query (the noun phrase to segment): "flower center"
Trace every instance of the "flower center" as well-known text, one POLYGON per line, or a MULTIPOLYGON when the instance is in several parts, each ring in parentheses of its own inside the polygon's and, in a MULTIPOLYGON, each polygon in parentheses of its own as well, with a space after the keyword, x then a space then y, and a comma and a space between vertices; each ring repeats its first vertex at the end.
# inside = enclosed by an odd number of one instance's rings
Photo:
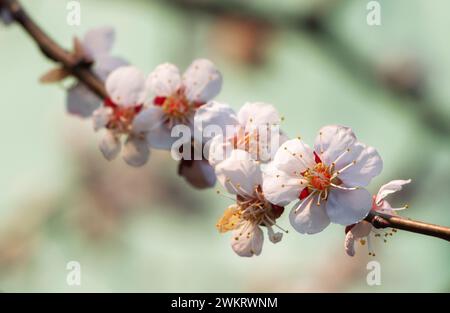
POLYGON ((157 106, 161 107, 166 116, 166 120, 164 122, 168 124, 170 129, 174 124, 181 123, 186 124, 197 108, 204 104, 202 103, 194 102, 190 102, 186 97, 184 93, 183 89, 179 89, 176 93, 168 97, 155 97, 153 103, 157 106))
POLYGON ((307 179, 309 187, 314 190, 322 191, 327 189, 331 183, 331 179, 332 175, 329 166, 325 165, 325 164, 321 162, 316 164, 313 168, 306 171, 303 176, 307 179))
POLYGON ((126 107, 120 106, 115 103, 108 97, 104 102, 104 106, 112 109, 113 111, 108 122, 106 126, 108 129, 113 130, 120 133, 128 133, 131 131, 132 125, 134 118, 142 109, 144 105, 128 106, 126 107))

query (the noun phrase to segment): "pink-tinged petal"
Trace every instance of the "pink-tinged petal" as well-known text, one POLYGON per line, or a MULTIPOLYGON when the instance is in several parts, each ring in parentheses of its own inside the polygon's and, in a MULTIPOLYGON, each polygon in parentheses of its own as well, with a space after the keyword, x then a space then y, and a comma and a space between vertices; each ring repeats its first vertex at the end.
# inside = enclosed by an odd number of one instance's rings
POLYGON ((330 223, 330 220, 326 212, 324 203, 319 206, 317 204, 317 196, 313 196, 299 201, 293 208, 290 213, 290 220, 291 224, 297 232, 304 234, 313 234, 318 233, 325 229, 330 223))
POLYGON ((286 172, 287 173, 295 173, 299 174, 310 168, 314 167, 315 163, 314 161, 313 150, 306 144, 302 140, 298 139, 292 139, 285 142, 281 146, 275 154, 274 158, 273 163, 278 169, 286 172))
POLYGON ((289 175, 285 172, 279 170, 272 165, 274 164, 269 164, 263 171, 263 192, 266 199, 272 203, 277 205, 284 206, 288 205, 291 202, 298 199, 301 191, 306 185, 306 181, 302 178, 293 174, 289 175))
POLYGON ((129 63, 125 60, 123 58, 111 56, 108 54, 100 54, 102 55, 98 55, 93 65, 92 69, 95 74, 102 80, 106 80, 109 74, 113 72, 117 68, 129 65, 129 63))
POLYGON ((323 163, 330 165, 335 162, 338 157, 348 149, 352 147, 356 142, 356 137, 351 129, 347 127, 336 125, 332 125, 323 127, 319 130, 319 134, 316 138, 314 146, 314 149, 318 154, 323 163))
POLYGON ((124 66, 113 71, 108 77, 106 81, 106 89, 109 96, 114 103, 121 106, 135 106, 143 103, 146 95, 145 92, 145 76, 140 70, 132 66, 124 66))
MULTIPOLYGON (((237 117, 233 109, 227 104, 222 103, 215 101, 211 101, 197 109, 194 118, 194 126, 198 133, 197 137, 198 141, 201 138, 206 144, 206 141, 214 137, 210 134, 206 133, 208 132, 217 131, 221 130, 221 134, 225 136, 226 126, 237 126, 238 122, 237 117)), ((221 135, 217 133, 213 135, 221 135)))
POLYGON ((66 102, 67 112, 74 115, 85 118, 90 117, 96 109, 100 106, 101 100, 94 94, 84 85, 81 83, 77 83, 68 90, 66 102))
POLYGON ((93 112, 92 117, 93 115, 93 120, 94 130, 97 131, 102 128, 106 127, 107 124, 113 112, 112 108, 108 107, 101 107, 99 108, 93 112))
POLYGON ((138 167, 142 166, 147 163, 150 153, 150 152, 146 138, 141 136, 136 136, 130 135, 124 145, 122 156, 126 163, 134 167, 138 167))
POLYGON ((329 193, 328 200, 323 204, 326 206, 326 210, 331 222, 343 225, 350 225, 359 222, 365 218, 370 211, 372 199, 370 194, 366 189, 360 188, 352 191, 348 191, 336 189, 332 189, 329 193))
POLYGON ((132 128, 133 133, 137 134, 150 131, 157 128, 162 126, 163 124, 164 113, 161 108, 157 107, 148 107, 150 108, 145 108, 140 112, 136 115, 133 121, 132 128))
POLYGON ((239 123, 243 126, 250 125, 279 125, 281 121, 278 112, 273 105, 261 102, 246 102, 239 111, 238 114, 239 123))
POLYGON ((347 254, 348 255, 352 257, 355 255, 355 251, 354 247, 355 243, 355 239, 352 233, 351 232, 347 232, 344 243, 344 248, 347 254))
POLYGON ((184 74, 182 79, 183 85, 185 88, 185 94, 188 100, 194 102, 205 103, 211 100, 220 93, 222 85, 222 75, 216 67, 210 60, 204 59, 197 59, 190 65, 184 74))
POLYGON ((82 44, 87 56, 93 60, 99 55, 104 54, 108 54, 111 50, 113 46, 115 39, 115 32, 113 28, 109 27, 99 27, 101 28, 96 28, 89 31, 85 34, 82 44))
POLYGON ((408 184, 411 182, 411 178, 407 180, 393 180, 384 185, 380 188, 376 197, 376 203, 381 206, 381 201, 385 199, 388 195, 396 192, 402 190, 403 185, 408 184))
POLYGON ((252 160, 250 154, 242 150, 233 150, 230 155, 230 157, 218 164, 215 169, 217 178, 224 188, 226 188, 229 193, 236 194, 246 197, 253 196, 258 185, 262 185, 262 175, 259 164, 256 161, 252 160))
POLYGON ((352 227, 349 231, 350 232, 351 232, 356 239, 364 238, 365 237, 369 236, 369 235, 373 228, 372 224, 368 222, 363 220, 352 227))
POLYGON ((153 72, 148 76, 146 84, 147 88, 149 88, 152 94, 158 97, 167 97, 172 95, 177 92, 181 85, 181 75, 178 68, 174 65, 170 63, 165 63, 157 66, 153 72))
POLYGON ((264 238, 263 233, 259 226, 253 224, 249 222, 244 222, 241 227, 233 231, 233 236, 231 240, 231 244, 232 248, 236 254, 242 257, 251 257, 255 255, 260 255, 262 249, 264 238))
POLYGON ((382 160, 376 149, 358 142, 350 149, 353 151, 358 151, 358 154, 354 155, 356 157, 347 164, 348 168, 342 167, 337 167, 341 173, 338 176, 347 187, 358 187, 367 186, 373 178, 381 173, 383 166, 382 160), (354 162, 354 164, 350 163, 354 162))
POLYGON ((110 161, 116 158, 121 149, 121 143, 119 139, 115 134, 110 131, 107 131, 104 135, 100 141, 99 146, 100 149, 104 157, 109 161, 110 161))
POLYGON ((216 182, 216 176, 213 167, 209 165, 206 160, 181 160, 179 165, 178 174, 183 177, 194 187, 198 189, 213 188, 216 182))

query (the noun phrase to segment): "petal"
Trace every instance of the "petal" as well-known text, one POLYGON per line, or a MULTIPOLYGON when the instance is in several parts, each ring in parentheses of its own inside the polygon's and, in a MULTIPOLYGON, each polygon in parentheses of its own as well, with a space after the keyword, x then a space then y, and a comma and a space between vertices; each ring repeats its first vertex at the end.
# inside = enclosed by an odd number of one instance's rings
POLYGON ((262 250, 263 241, 264 241, 263 233, 259 226, 253 224, 249 222, 246 222, 239 228, 233 232, 233 236, 231 241, 231 245, 236 254, 242 257, 251 257, 254 255, 259 255, 262 250))
POLYGON ((110 56, 109 54, 100 54, 102 55, 98 55, 93 65, 92 69, 97 76, 103 80, 103 81, 107 79, 108 75, 114 71, 116 69, 120 67, 127 66, 129 63, 125 60, 123 58, 110 56))
POLYGON ((297 138, 289 140, 282 144, 276 153, 274 157, 273 164, 280 170, 284 171, 289 174, 300 173, 304 172, 305 170, 314 166, 315 164, 313 157, 313 150, 306 144, 301 140, 297 138))
MULTIPOLYGON (((171 150, 173 146, 179 139, 179 138, 171 135, 171 129, 168 128, 166 124, 158 122, 160 123, 153 125, 147 135, 148 142, 152 148, 156 149, 167 150, 171 150)), ((180 143, 180 147, 181 145, 184 143, 180 143)))
POLYGON ((99 27, 101 28, 96 28, 89 31, 85 34, 82 44, 84 49, 87 54, 91 59, 95 59, 97 55, 109 53, 113 46, 115 39, 115 30, 111 27, 99 27))
POLYGON ((113 160, 117 156, 121 149, 121 144, 119 138, 113 133, 109 131, 107 131, 101 140, 99 144, 99 147, 105 158, 109 161, 113 160))
POLYGON ((214 186, 216 182, 216 176, 214 172, 214 168, 208 164, 207 160, 181 160, 179 167, 178 174, 183 177, 194 187, 199 189, 210 188, 214 186))
POLYGON ((253 197, 255 189, 258 185, 262 185, 262 175, 259 164, 256 161, 252 160, 250 154, 242 150, 233 150, 230 155, 230 157, 220 163, 216 167, 216 174, 219 181, 230 194, 238 194, 245 197, 253 197))
POLYGON ((163 125, 163 121, 164 113, 159 107, 150 107, 144 109, 136 115, 133 121, 132 127, 133 133, 137 134, 150 131, 159 127, 163 125))
POLYGON ((411 182, 411 178, 407 180, 393 180, 384 185, 380 188, 376 197, 376 202, 379 206, 380 205, 382 200, 384 200, 388 195, 396 192, 402 190, 402 186, 411 182))
POLYGON ((349 232, 351 232, 353 235, 355 239, 366 237, 369 235, 372 230, 373 227, 371 223, 368 222, 363 220, 352 227, 349 232))
POLYGON ((134 167, 139 167, 144 165, 148 160, 150 152, 146 138, 141 136, 136 136, 130 135, 125 143, 123 152, 122 156, 126 163, 134 167))
MULTIPOLYGON (((383 167, 383 163, 381 158, 377 151, 373 147, 367 146, 363 144, 358 142, 351 149, 353 152, 354 159, 347 164, 349 164, 354 161, 354 165, 350 165, 347 169, 343 170, 342 168, 342 172, 337 176, 342 180, 346 186, 351 187, 356 187, 367 186, 373 178, 381 173, 383 167)), ((336 169, 341 169, 337 165, 336 169)))
POLYGON ((142 104, 145 98, 145 76, 140 70, 132 66, 124 66, 113 71, 108 77, 106 81, 106 89, 112 101, 121 106, 132 106, 142 104))
POLYGON ((92 117, 93 115, 94 130, 97 131, 100 129, 105 127, 109 121, 110 117, 112 113, 112 109, 108 107, 101 107, 99 108, 93 112, 92 117))
POLYGON ((66 105, 68 113, 79 116, 85 118, 91 116, 96 109, 100 106, 101 100, 93 93, 82 83, 77 83, 68 90, 66 101, 66 105))
MULTIPOLYGON (((215 101, 211 101, 197 109, 194 118, 194 126, 198 133, 198 136, 201 136, 198 140, 201 138, 203 142, 205 142, 213 137, 212 135, 207 133, 208 129, 213 131, 217 130, 211 128, 213 127, 221 130, 221 134, 225 134, 227 126, 237 126, 238 122, 237 117, 233 109, 227 104, 222 103, 215 101)), ((216 133, 215 135, 220 135, 216 133)))
POLYGON ((354 243, 355 245, 355 239, 352 233, 350 231, 346 233, 344 244, 344 248, 347 254, 348 255, 353 257, 355 254, 354 243))
POLYGON ((317 206, 317 199, 316 195, 306 199, 298 202, 290 212, 290 220, 291 224, 297 232, 304 234, 314 234, 320 232, 326 228, 330 224, 330 220, 326 212, 324 205, 317 206))
POLYGON ((208 142, 207 142, 206 146, 208 158, 209 163, 213 166, 217 166, 221 162, 228 158, 234 149, 230 141, 225 139, 222 135, 218 135, 208 142))
POLYGON ((180 88, 181 82, 181 76, 179 70, 175 65, 169 63, 165 63, 157 66, 153 72, 148 76, 147 80, 146 85, 154 95, 159 96, 166 97, 170 96, 176 92, 180 88))
POLYGON ((183 84, 185 88, 185 93, 188 100, 195 102, 205 103, 212 99, 219 94, 222 86, 222 75, 216 67, 210 60, 204 59, 197 59, 187 69, 183 76, 183 84))
POLYGON ((269 164, 263 171, 263 192, 266 199, 272 203, 277 205, 284 206, 288 205, 291 202, 299 198, 300 192, 304 187, 306 182, 301 178, 297 176, 293 175, 289 175, 286 173, 277 169, 273 164, 269 164))
POLYGON ((358 222, 364 219, 370 211, 372 199, 370 193, 365 189, 361 188, 353 191, 348 191, 333 189, 329 192, 328 198, 326 202, 326 210, 331 222, 343 225, 350 225, 358 222))
POLYGON ((323 127, 319 130, 319 134, 316 138, 314 146, 314 150, 318 153, 322 161, 323 162, 328 165, 336 161, 337 158, 348 149, 352 147, 356 142, 356 137, 351 129, 347 127, 336 125, 331 125, 323 127))
POLYGON ((244 127, 249 124, 258 125, 267 125, 265 124, 274 125, 279 125, 281 121, 278 112, 273 105, 260 102, 248 102, 243 105, 243 107, 239 110, 238 115, 239 123, 244 127))

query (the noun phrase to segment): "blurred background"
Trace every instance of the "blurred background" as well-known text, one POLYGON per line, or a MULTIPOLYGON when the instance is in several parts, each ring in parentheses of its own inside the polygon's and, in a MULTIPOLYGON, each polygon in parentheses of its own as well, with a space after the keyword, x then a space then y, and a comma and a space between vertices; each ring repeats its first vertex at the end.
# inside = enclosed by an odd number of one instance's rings
MULTIPOLYGON (((355 258, 346 257, 343 247, 344 228, 334 224, 316 236, 303 236, 292 231, 276 246, 266 240, 261 256, 247 259, 237 257, 229 247, 230 234, 220 235, 214 225, 230 202, 216 195, 215 189, 197 192, 176 175, 177 163, 165 152, 154 152, 148 164, 139 170, 126 166, 120 158, 112 162, 105 161, 97 148, 98 135, 93 132, 91 121, 67 115, 65 111, 65 89, 67 85, 40 85, 37 78, 53 66, 37 49, 35 45, 17 25, 0 26, 1 164, 0 187, 0 291, 230 291, 280 291, 295 292, 314 291, 437 292, 450 291, 450 249, 446 241, 399 231, 386 243, 375 243, 376 257, 368 257, 367 248, 358 246, 355 258), (381 263, 381 286, 366 285, 367 262, 373 258, 381 263), (73 259, 81 264, 81 286, 68 286, 66 264, 73 259)), ((376 147, 384 159, 384 172, 369 186, 372 192, 391 179, 413 179, 413 183, 397 195, 393 202, 400 205, 408 202, 411 206, 402 215, 432 223, 450 225, 450 43, 448 39, 450 2, 445 0, 380 0, 382 26, 368 26, 366 0, 249 0, 245 1, 181 0, 81 0, 81 26, 68 26, 66 22, 66 0, 22 0, 25 8, 57 42, 69 49, 74 35, 82 36, 89 28, 110 25, 116 29, 117 39, 113 54, 122 56, 148 73, 159 63, 172 62, 184 69, 195 57, 211 58, 223 72, 224 86, 219 98, 237 109, 246 101, 262 101, 273 103, 285 117, 282 127, 292 137, 300 135, 308 142, 313 142, 318 129, 325 124, 351 125, 361 141, 376 147)), ((278 224, 290 228, 286 213, 278 224)))

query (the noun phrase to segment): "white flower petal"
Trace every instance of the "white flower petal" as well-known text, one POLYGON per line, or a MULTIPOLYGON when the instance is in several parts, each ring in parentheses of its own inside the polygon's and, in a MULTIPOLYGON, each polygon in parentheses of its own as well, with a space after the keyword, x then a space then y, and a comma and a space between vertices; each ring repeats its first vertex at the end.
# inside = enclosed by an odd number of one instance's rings
POLYGON ((95 59, 98 55, 102 54, 106 54, 110 52, 113 46, 115 39, 115 32, 113 28, 109 27, 99 27, 101 28, 96 28, 89 31, 85 34, 82 44, 84 49, 87 54, 91 59, 95 59))
POLYGON ((369 236, 370 232, 371 232, 373 227, 371 223, 368 222, 363 220, 352 227, 349 231, 350 232, 351 232, 356 239, 363 238, 369 236))
POLYGON ((110 117, 113 112, 111 108, 109 107, 101 107, 96 110, 92 113, 93 118, 94 130, 97 131, 100 129, 105 127, 109 121, 110 117))
POLYGON ((317 152, 321 159, 326 165, 330 165, 343 153, 348 149, 352 147, 356 142, 356 137, 351 129, 347 127, 336 125, 332 125, 323 127, 319 130, 319 134, 316 138, 314 146, 314 150, 317 152))
MULTIPOLYGON (((216 131, 216 130, 211 127, 217 128, 217 131, 220 129, 222 135, 226 135, 226 127, 236 126, 237 128, 238 122, 237 117, 233 109, 227 104, 215 101, 211 101, 197 109, 194 118, 194 126, 198 133, 197 137, 201 136, 200 138, 196 138, 197 140, 201 140, 205 142, 215 136, 205 133, 209 130, 216 131)), ((215 135, 220 135, 216 133, 215 135)))
POLYGON ((212 99, 219 94, 222 86, 222 75, 216 67, 210 60, 204 59, 197 59, 187 69, 183 76, 183 84, 185 88, 185 95, 189 101, 205 103, 212 99))
POLYGON ((100 149, 103 154, 103 155, 108 161, 112 160, 117 157, 117 156, 121 149, 121 144, 119 139, 115 134, 110 131, 107 131, 100 141, 99 146, 100 149))
POLYGON ((281 121, 278 112, 273 105, 261 102, 246 102, 239 111, 238 114, 239 123, 243 126, 249 125, 267 125, 265 124, 274 125, 279 125, 281 121))
POLYGON ((381 205, 381 201, 385 199, 388 195, 396 192, 401 190, 403 186, 403 185, 408 184, 411 182, 411 179, 406 180, 393 180, 384 185, 380 188, 376 197, 376 203, 381 205))
POLYGON ((294 175, 289 175, 286 173, 277 169, 273 164, 269 164, 263 171, 263 192, 266 199, 272 203, 277 205, 286 206, 291 202, 299 198, 300 193, 302 189, 306 186, 306 182, 301 178, 294 175))
POLYGON ((140 70, 132 66, 124 66, 113 71, 108 77, 106 81, 106 89, 111 100, 118 105, 125 106, 133 106, 142 104, 145 98, 145 76, 140 70))
POLYGON ((349 187, 356 187, 367 186, 373 178, 381 173, 383 167, 383 163, 381 158, 377 151, 372 147, 364 145, 363 143, 357 142, 351 149, 352 151, 356 151, 360 152, 354 157, 356 158, 348 163, 350 163, 355 160, 355 164, 350 166, 346 170, 342 169, 342 173, 337 176, 344 182, 344 184, 349 187))
POLYGON ((370 211, 372 199, 370 193, 365 189, 361 188, 353 191, 347 191, 336 189, 330 190, 327 201, 323 204, 326 204, 326 210, 331 222, 343 225, 350 225, 358 222, 364 219, 370 211))
MULTIPOLYGON (((151 127, 147 135, 148 141, 151 147, 155 149, 167 150, 171 150, 172 147, 180 138, 171 135, 171 129, 168 128, 167 125, 159 122, 151 127)), ((180 146, 185 142, 178 142, 180 146)))
POLYGON ((330 224, 330 220, 326 212, 324 204, 317 206, 317 196, 313 196, 300 201, 293 207, 290 213, 290 220, 291 224, 297 232, 304 234, 314 234, 320 232, 326 228, 330 224))
POLYGON ((101 104, 101 100, 93 93, 82 83, 77 83, 70 88, 67 95, 66 102, 66 106, 68 113, 79 116, 85 118, 90 117, 93 113, 101 104))
POLYGON ((123 152, 122 156, 126 163, 134 167, 139 167, 144 165, 148 160, 150 152, 146 138, 140 136, 136 136, 130 135, 125 143, 123 152))
POLYGON ((133 133, 137 134, 150 131, 159 127, 163 124, 164 113, 161 108, 157 107, 148 107, 150 108, 145 108, 140 112, 136 115, 133 121, 132 128, 133 133))
POLYGON ((254 255, 259 255, 261 252, 264 239, 262 231, 258 225, 255 225, 249 222, 245 222, 241 227, 237 229, 233 232, 233 236, 231 240, 231 245, 236 254, 242 257, 251 257, 254 255))
POLYGON ((123 58, 111 56, 108 54, 101 54, 99 55, 98 55, 93 65, 92 69, 95 74, 102 80, 105 81, 110 73, 111 73, 116 69, 120 67, 127 66, 129 63, 125 60, 123 58))
POLYGON ((215 169, 217 178, 224 188, 226 188, 229 193, 234 194, 238 194, 245 197, 249 197, 254 195, 255 190, 258 185, 262 185, 262 174, 259 166, 256 161, 252 160, 250 155, 246 151, 240 150, 233 150, 230 155, 230 157, 218 164, 215 169))
POLYGON ((169 63, 165 63, 157 66, 153 72, 148 76, 147 80, 146 85, 155 96, 167 97, 172 95, 180 88, 181 82, 181 75, 178 68, 174 65, 169 63))
POLYGON ((231 153, 234 149, 231 142, 225 139, 222 135, 218 135, 211 140, 206 143, 206 147, 208 158, 209 163, 214 167, 229 157, 231 153))
POLYGON ((282 144, 276 153, 274 157, 273 164, 279 169, 289 174, 300 173, 304 172, 306 169, 314 167, 315 164, 313 150, 306 144, 301 140, 297 138, 289 140, 282 144))

